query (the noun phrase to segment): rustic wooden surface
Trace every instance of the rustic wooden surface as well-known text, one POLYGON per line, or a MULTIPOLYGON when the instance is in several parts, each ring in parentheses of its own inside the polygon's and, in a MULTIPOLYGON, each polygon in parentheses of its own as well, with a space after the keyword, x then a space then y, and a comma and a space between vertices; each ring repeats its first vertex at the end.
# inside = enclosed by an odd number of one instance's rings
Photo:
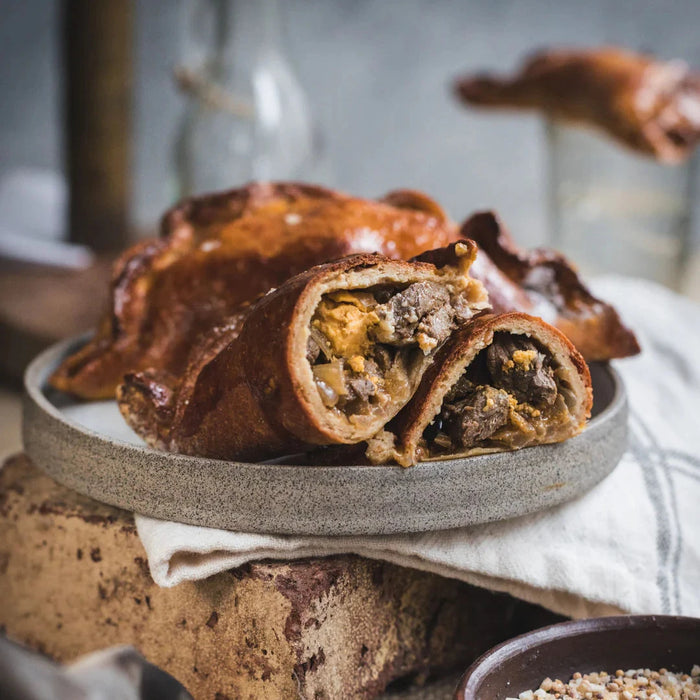
MULTIPOLYGON (((198 582, 163 590, 153 583, 131 514, 97 503, 59 486, 20 455, 8 460, 0 475, 0 623, 8 635, 63 661, 93 650, 121 643, 135 644, 147 658, 178 678, 198 698, 368 698, 377 697, 391 680, 406 678, 404 693, 431 674, 441 675, 466 667, 473 658, 499 640, 552 619, 552 615, 509 598, 451 580, 381 562, 346 556, 288 562, 260 562, 198 582)), ((424 692, 432 692, 444 693, 444 684, 424 692)))

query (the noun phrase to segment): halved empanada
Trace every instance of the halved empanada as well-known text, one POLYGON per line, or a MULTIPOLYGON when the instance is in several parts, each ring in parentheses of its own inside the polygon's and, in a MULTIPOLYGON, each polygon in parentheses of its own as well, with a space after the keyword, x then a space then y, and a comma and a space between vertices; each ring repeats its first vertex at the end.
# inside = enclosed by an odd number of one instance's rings
POLYGON ((435 353, 457 327, 464 324, 488 304, 484 287, 467 273, 477 251, 473 242, 458 242, 441 251, 439 264, 396 261, 374 254, 356 255, 315 267, 295 277, 251 306, 240 328, 236 327, 228 344, 209 341, 210 355, 195 349, 196 358, 180 382, 161 384, 156 378, 139 373, 128 375, 118 392, 119 405, 128 423, 151 444, 173 451, 229 459, 259 460, 275 457, 317 445, 359 443, 377 433, 410 399, 435 353))
POLYGON ((583 429, 592 405, 591 381, 588 367, 580 354, 560 331, 537 318, 519 312, 499 315, 482 315, 457 330, 437 354, 434 362, 425 374, 412 400, 388 426, 368 442, 367 456, 372 463, 397 462, 405 467, 427 459, 443 459, 492 451, 513 450, 533 445, 560 442, 577 434, 583 429))

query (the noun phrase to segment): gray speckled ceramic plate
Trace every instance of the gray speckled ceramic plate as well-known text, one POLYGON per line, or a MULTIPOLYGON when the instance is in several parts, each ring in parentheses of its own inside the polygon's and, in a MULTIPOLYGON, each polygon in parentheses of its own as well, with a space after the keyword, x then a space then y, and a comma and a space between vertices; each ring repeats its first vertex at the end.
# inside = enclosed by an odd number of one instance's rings
POLYGON ((458 459, 423 463, 409 469, 383 466, 312 467, 230 462, 165 453, 148 448, 127 426, 113 401, 79 403, 47 387, 46 379, 59 362, 84 340, 80 339, 54 345, 35 359, 26 371, 23 434, 25 450, 33 461, 61 483, 99 501, 159 518, 237 531, 327 535, 382 534, 446 529, 514 517, 562 503, 591 488, 613 470, 625 450, 627 439, 627 405, 623 383, 615 370, 605 365, 591 366, 594 390, 594 416, 582 434, 561 444, 458 459))

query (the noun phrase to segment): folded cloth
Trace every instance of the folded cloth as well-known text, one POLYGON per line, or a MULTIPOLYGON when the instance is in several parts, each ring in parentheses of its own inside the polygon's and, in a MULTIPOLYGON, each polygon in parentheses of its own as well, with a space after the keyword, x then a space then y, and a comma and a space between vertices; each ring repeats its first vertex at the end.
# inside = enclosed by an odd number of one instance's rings
POLYGON ((136 522, 156 584, 169 587, 187 580, 202 579, 253 560, 294 558, 350 553, 427 571, 516 596, 573 618, 620 612, 700 615, 700 361, 700 307, 656 284, 611 276, 594 282, 595 293, 615 304, 628 324, 636 331, 644 352, 640 356, 615 363, 626 384, 630 405, 630 445, 622 461, 608 478, 575 501, 521 518, 455 530, 405 535, 348 537, 310 537, 265 535, 230 532, 157 520, 137 515, 136 522))

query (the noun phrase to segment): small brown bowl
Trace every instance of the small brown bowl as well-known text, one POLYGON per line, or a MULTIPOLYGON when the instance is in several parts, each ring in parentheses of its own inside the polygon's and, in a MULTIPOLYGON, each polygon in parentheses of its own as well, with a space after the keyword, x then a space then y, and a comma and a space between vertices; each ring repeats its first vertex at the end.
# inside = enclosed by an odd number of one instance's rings
POLYGON ((504 700, 508 697, 515 697, 527 690, 535 690, 546 677, 568 681, 575 672, 586 673, 604 671, 613 673, 618 669, 648 668, 655 671, 661 668, 690 673, 694 664, 700 664, 700 618, 655 615, 657 616, 617 616, 566 622, 545 627, 512 639, 491 649, 474 662, 462 678, 455 695, 455 700, 504 700))

